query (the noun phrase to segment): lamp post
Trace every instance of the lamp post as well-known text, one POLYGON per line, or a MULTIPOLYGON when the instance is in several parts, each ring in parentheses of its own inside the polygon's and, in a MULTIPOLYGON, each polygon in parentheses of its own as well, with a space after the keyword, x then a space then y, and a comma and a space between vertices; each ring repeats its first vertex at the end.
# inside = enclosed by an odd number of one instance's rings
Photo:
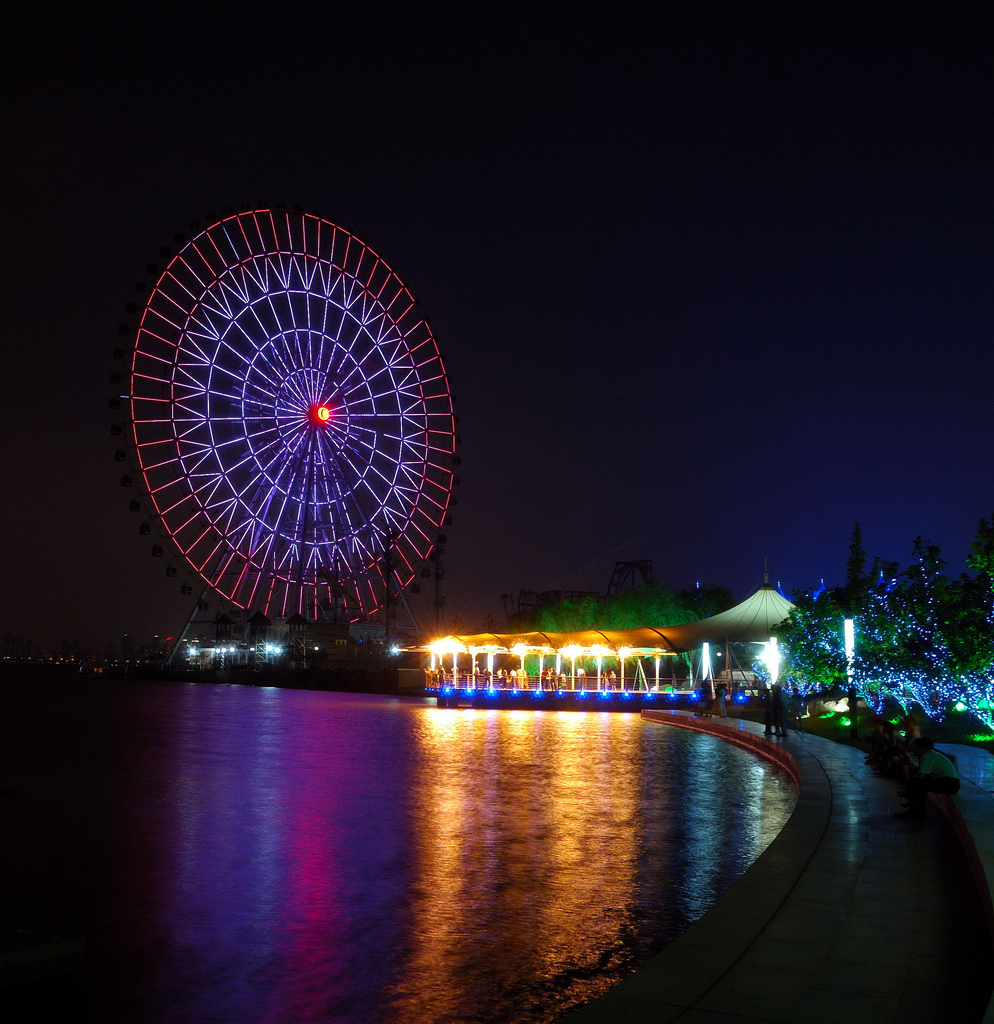
POLYGON ((701 669, 701 674, 703 701, 703 706, 706 710, 710 706, 712 694, 711 680, 712 674, 712 667, 710 649, 710 642, 704 642, 702 646, 701 669))
POLYGON ((625 659, 632 654, 631 649, 623 647, 618 650, 618 654, 620 659, 620 689, 623 694, 625 691, 625 659))
POLYGON ((527 677, 525 674, 525 656, 528 648, 522 643, 518 643, 513 649, 513 653, 519 655, 519 668, 517 672, 518 681, 524 680, 524 687, 527 688, 527 677))
POLYGON ((844 629, 844 643, 847 667, 848 697, 851 739, 858 739, 858 698, 854 678, 854 653, 855 649, 854 636, 854 619, 846 618, 843 623, 844 629))

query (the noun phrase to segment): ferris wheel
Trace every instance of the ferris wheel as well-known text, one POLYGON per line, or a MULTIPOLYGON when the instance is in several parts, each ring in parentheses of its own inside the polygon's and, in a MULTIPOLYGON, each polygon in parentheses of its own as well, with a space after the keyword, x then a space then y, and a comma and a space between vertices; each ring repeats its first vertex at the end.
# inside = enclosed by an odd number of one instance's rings
POLYGON ((164 263, 147 268, 158 277, 142 310, 122 382, 123 431, 142 503, 159 532, 207 586, 238 607, 276 617, 363 619, 409 585, 437 543, 436 530, 449 521, 456 439, 451 392, 438 346, 411 293, 383 259, 346 229, 299 208, 230 211, 189 239, 176 235, 178 251, 162 250, 164 263))

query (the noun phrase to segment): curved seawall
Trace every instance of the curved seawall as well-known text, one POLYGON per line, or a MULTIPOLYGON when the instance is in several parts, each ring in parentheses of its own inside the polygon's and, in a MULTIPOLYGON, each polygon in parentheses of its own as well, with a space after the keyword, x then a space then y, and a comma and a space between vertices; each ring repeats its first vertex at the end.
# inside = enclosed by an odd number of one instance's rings
POLYGON ((793 776, 800 790, 795 811, 777 837, 717 903, 670 946, 604 996, 561 1019, 575 1024, 635 1021, 790 1022, 794 1024, 847 1024, 852 1021, 991 1021, 991 945, 963 841, 933 821, 915 824, 895 818, 897 783, 874 776, 857 748, 796 732, 777 744, 765 738, 761 725, 732 719, 695 719, 685 714, 653 710, 642 713, 648 721, 714 734, 776 762, 793 776))

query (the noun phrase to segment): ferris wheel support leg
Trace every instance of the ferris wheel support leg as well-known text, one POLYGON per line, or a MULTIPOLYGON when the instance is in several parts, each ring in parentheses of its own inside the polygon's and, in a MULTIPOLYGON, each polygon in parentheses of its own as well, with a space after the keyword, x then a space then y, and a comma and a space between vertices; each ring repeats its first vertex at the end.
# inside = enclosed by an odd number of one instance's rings
POLYGON ((181 632, 177 637, 166 663, 168 667, 172 667, 175 663, 176 656, 189 630, 197 611, 199 610, 207 594, 207 587, 202 590, 200 595, 193 604, 191 611, 181 632))
POLYGON ((407 596, 402 588, 399 591, 399 595, 407 614, 419 635, 422 633, 421 627, 408 601, 407 596))

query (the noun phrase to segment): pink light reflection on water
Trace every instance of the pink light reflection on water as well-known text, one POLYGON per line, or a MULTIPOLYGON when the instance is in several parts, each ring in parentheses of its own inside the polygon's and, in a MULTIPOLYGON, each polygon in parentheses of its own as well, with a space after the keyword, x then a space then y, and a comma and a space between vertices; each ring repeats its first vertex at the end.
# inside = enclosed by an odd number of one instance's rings
POLYGON ((86 997, 103 1022, 318 1021, 377 1024, 467 1020, 544 1022, 604 989, 696 918, 772 838, 794 803, 791 785, 747 754, 711 739, 649 726, 632 716, 603 713, 440 711, 418 701, 238 687, 98 684, 41 703, 29 689, 15 696, 17 728, 5 734, 13 784, 28 796, 11 821, 13 842, 4 855, 6 906, 57 920, 70 898, 88 935, 92 959, 86 997))

